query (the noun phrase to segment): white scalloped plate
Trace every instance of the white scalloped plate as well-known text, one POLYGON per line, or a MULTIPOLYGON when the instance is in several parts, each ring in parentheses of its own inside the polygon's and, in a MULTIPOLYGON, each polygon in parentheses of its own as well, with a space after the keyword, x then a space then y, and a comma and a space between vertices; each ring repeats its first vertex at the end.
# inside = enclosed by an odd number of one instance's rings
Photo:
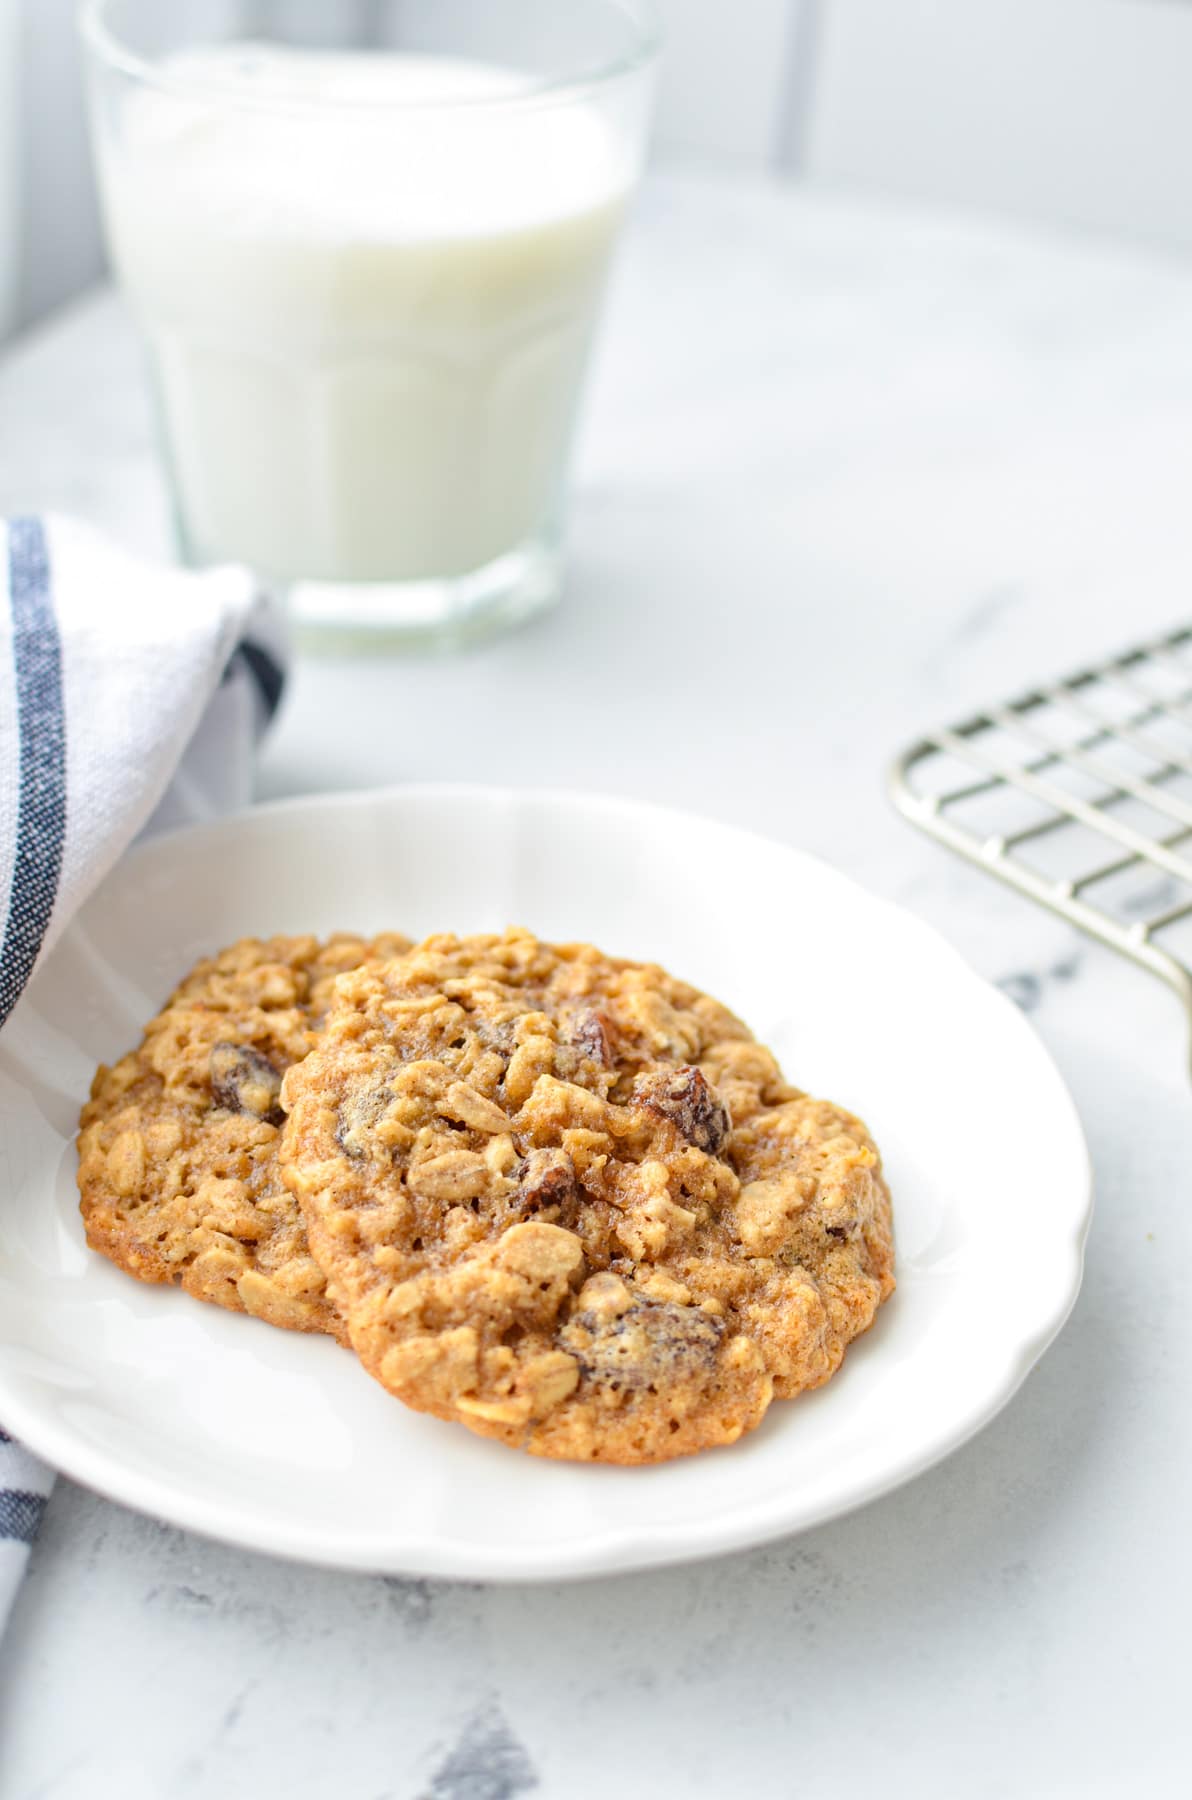
POLYGON ((129 856, 87 906, 28 991, 0 1041, 0 1421, 54 1465, 116 1500, 232 1543, 343 1568, 491 1580, 557 1579, 659 1565, 754 1545, 841 1514, 916 1475, 965 1441, 1005 1404, 1063 1323, 1077 1294, 1091 1202, 1090 1166, 1076 1113, 1054 1065, 1022 1017, 925 926, 802 853, 710 821, 579 795, 427 787, 293 801, 156 841, 129 856), (176 979, 200 955, 244 935, 331 929, 489 930, 516 921, 551 939, 588 938, 615 953, 656 960, 729 1002, 778 1053, 790 1077, 863 1113, 883 1148, 896 1206, 899 1290, 824 1390, 773 1407, 762 1428, 735 1446, 647 1470, 573 1466, 531 1459, 400 1407, 332 1342, 289 1334, 129 1279, 86 1249, 76 1206, 73 1130, 95 1064, 124 1052, 176 979))

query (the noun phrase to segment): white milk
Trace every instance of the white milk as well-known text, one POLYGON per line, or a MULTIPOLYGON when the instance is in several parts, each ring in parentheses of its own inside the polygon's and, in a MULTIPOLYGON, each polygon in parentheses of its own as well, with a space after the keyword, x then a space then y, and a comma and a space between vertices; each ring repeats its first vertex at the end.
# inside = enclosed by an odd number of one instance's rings
POLYGON ((236 45, 172 59, 161 85, 132 95, 102 157, 105 200, 116 263, 149 339, 187 545, 199 560, 239 559, 278 579, 362 581, 454 576, 478 569, 542 531, 555 507, 597 305, 632 168, 605 119, 586 101, 507 104, 523 87, 516 76, 477 65, 411 57, 295 52, 236 45), (504 103, 482 109, 461 102, 491 97, 504 103))

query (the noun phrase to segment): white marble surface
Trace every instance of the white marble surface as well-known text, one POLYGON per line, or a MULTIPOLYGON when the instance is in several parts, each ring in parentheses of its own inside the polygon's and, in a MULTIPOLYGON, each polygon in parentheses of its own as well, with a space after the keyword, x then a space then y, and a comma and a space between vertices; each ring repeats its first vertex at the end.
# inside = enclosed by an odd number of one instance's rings
MULTIPOLYGON (((575 1587, 507 1591, 320 1574, 206 1544, 59 1483, 0 1660, 0 1795, 6 1800, 350 1793, 372 1800, 505 1800, 528 1791, 574 1800, 726 1794, 815 1798, 842 1791, 994 1800, 1182 1793, 1187 1732, 1183 1626, 1192 1592, 1192 1411, 1187 1402, 1192 1320, 1184 1292, 1192 1122, 1182 1019, 1164 991, 914 835, 886 806, 883 765, 914 728, 1191 612, 1192 272, 1113 251, 690 176, 657 182, 646 196, 622 270, 583 446, 567 604, 544 625, 455 661, 304 663, 261 771, 265 795, 431 776, 570 783, 674 801, 797 841, 931 920, 1028 1007, 1072 1085, 1089 1131, 1100 1191, 1083 1296, 1062 1338, 997 1422, 949 1462, 887 1500, 795 1541, 696 1568, 575 1587)), ((0 364, 0 507, 69 507, 144 545, 165 542, 161 501, 127 323, 110 298, 90 303, 0 364)))

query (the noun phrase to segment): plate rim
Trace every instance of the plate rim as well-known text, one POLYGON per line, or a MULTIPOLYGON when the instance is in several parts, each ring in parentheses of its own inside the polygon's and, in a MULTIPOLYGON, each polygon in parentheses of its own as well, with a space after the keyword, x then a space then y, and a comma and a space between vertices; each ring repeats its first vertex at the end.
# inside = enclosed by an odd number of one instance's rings
POLYGON ((925 1473, 972 1440, 1006 1406, 1065 1325, 1080 1292, 1086 1243, 1094 1209, 1094 1173, 1083 1124, 1064 1077, 1046 1044, 1012 1001, 976 971, 944 933, 892 899, 872 891, 830 862, 787 841, 709 814, 613 793, 543 785, 519 786, 452 781, 407 783, 282 797, 215 819, 171 829, 134 845, 84 900, 33 977, 34 986, 104 886, 169 853, 172 844, 223 838, 290 814, 361 809, 444 797, 471 803, 560 805, 715 829, 747 845, 775 848, 884 914, 951 964, 955 975, 1005 1011, 1051 1086, 1050 1104, 1063 1115, 1073 1155, 1072 1203, 1065 1231, 1066 1278, 1062 1295, 1057 1280, 1045 1313, 1002 1360, 973 1401, 886 1465, 880 1477, 854 1479, 852 1491, 798 1508, 787 1493, 753 1511, 731 1510, 715 1520, 677 1521, 632 1532, 624 1527, 589 1536, 582 1544, 552 1547, 464 1546, 409 1533, 332 1542, 325 1533, 280 1517, 266 1525, 236 1514, 236 1502, 194 1499, 181 1487, 123 1463, 8 1391, 0 1347, 0 1403, 5 1429, 52 1468, 117 1504, 124 1505, 221 1544, 329 1570, 511 1585, 587 1579, 692 1563, 773 1543, 858 1511, 925 1473))

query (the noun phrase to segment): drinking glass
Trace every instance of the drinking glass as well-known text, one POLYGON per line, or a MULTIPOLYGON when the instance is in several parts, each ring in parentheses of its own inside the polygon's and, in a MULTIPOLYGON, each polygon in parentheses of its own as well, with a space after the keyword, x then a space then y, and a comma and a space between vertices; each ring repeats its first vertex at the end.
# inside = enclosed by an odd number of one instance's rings
POLYGON ((643 0, 174 0, 87 0, 82 15, 98 170, 112 259, 143 332, 183 557, 194 564, 240 561, 283 597, 300 627, 342 639, 450 642, 534 615, 558 597, 566 478, 580 397, 612 253, 644 153, 657 36, 643 0))

